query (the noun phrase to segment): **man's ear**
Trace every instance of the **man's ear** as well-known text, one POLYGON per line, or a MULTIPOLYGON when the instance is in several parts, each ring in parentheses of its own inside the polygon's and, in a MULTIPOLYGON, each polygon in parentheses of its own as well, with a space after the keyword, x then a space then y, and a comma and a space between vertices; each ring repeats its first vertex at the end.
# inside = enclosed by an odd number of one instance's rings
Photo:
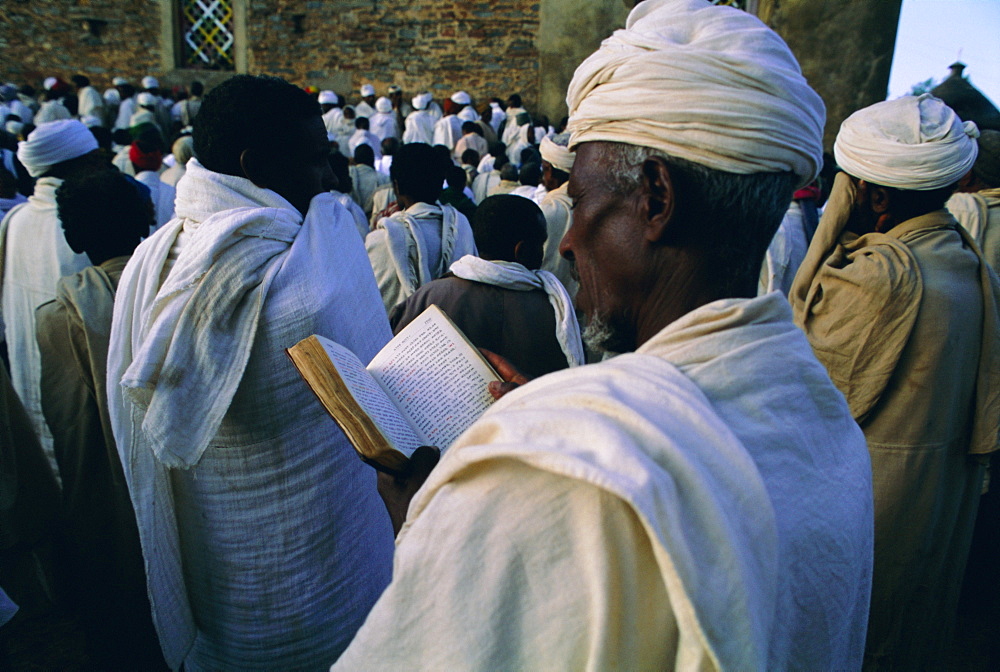
POLYGON ((881 215, 886 214, 889 210, 891 206, 891 197, 889 191, 882 186, 866 183, 869 203, 872 209, 876 214, 881 215))
POLYGON ((265 163, 261 160, 257 152, 250 149, 244 149, 240 156, 240 165, 244 176, 248 179, 256 186, 262 188, 269 188, 269 181, 265 163))
POLYGON ((675 237, 671 227, 676 203, 676 194, 668 165, 662 157, 652 156, 645 160, 642 167, 643 177, 643 187, 642 192, 646 231, 645 237, 648 242, 669 243, 675 237))

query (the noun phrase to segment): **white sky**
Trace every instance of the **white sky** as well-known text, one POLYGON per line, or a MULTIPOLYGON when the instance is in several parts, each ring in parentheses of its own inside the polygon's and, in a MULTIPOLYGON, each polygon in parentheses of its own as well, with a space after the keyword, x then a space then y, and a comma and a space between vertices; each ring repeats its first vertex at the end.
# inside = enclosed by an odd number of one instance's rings
POLYGON ((913 85, 932 77, 938 82, 949 74, 948 66, 958 59, 968 65, 964 72, 974 85, 1000 107, 1000 0, 903 0, 889 85, 888 98, 894 98, 906 94, 913 85))

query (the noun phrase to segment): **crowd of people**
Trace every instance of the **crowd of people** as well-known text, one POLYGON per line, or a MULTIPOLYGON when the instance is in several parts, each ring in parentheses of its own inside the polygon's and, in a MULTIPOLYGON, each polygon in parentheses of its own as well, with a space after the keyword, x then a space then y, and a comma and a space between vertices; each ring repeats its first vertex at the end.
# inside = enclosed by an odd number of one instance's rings
POLYGON ((638 0, 627 22, 578 67, 567 92, 568 117, 553 125, 516 94, 477 99, 461 89, 444 98, 363 84, 356 99, 267 76, 236 75, 214 87, 164 88, 150 75, 137 87, 120 77, 102 95, 84 75, 0 87, 0 299, 5 365, 0 367, 0 639, 50 610, 63 608, 82 629, 81 665, 94 669, 941 669, 946 663, 963 584, 1000 597, 996 577, 966 575, 969 554, 988 553, 998 514, 981 506, 1000 427, 1000 131, 981 131, 932 95, 908 96, 859 109, 841 125, 831 157, 822 151, 825 108, 783 40, 751 14, 699 0, 638 0), (401 473, 378 472, 362 461, 292 365, 284 350, 314 333, 338 342, 366 362, 432 303, 444 310, 503 377, 488 390, 498 401, 451 446, 421 446, 401 473))

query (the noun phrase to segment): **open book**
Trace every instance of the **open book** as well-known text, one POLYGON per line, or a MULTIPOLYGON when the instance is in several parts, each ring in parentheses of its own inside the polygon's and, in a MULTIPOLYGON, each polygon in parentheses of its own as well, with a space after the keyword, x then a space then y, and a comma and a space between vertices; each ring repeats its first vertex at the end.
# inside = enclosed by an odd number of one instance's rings
POLYGON ((444 450, 494 402, 487 388, 488 382, 501 379, 475 347, 437 306, 431 305, 384 347, 366 367, 350 350, 321 336, 310 336, 287 350, 299 372, 364 460, 391 472, 400 471, 413 451, 421 445, 432 445, 444 450))

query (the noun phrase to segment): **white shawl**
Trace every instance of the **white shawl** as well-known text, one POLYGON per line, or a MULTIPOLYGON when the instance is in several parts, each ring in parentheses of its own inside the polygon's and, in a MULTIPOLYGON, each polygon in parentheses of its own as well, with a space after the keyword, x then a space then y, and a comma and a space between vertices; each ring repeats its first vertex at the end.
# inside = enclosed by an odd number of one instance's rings
POLYGON ((388 251, 395 269, 402 292, 399 301, 407 298, 423 285, 441 276, 456 257, 477 253, 468 222, 453 206, 437 204, 433 205, 421 202, 378 222, 376 230, 385 230, 388 251), (426 219, 439 218, 441 222, 441 254, 434 267, 424 244, 423 237, 415 230, 417 218, 426 219))
POLYGON ((556 337, 570 367, 578 366, 585 363, 585 356, 578 322, 572 301, 565 287, 552 273, 542 270, 531 271, 519 263, 502 261, 488 261, 472 255, 466 255, 452 264, 449 270, 458 277, 511 290, 526 291, 541 289, 545 291, 555 312, 556 322, 556 337))

